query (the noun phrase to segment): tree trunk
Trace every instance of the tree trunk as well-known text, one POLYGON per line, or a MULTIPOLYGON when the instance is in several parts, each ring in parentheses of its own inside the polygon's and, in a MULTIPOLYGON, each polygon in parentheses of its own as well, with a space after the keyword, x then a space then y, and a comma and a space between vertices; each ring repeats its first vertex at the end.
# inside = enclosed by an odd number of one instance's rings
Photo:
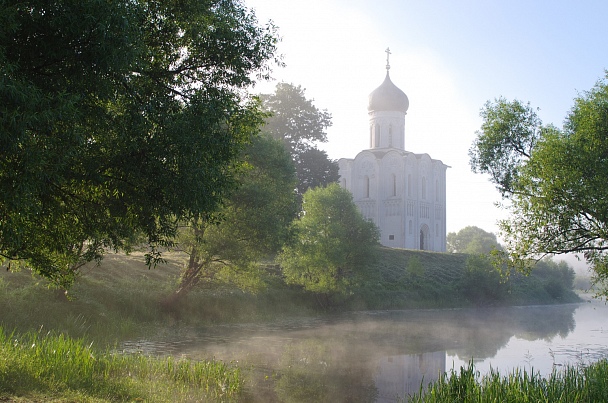
MULTIPOLYGON (((200 274, 203 269, 209 267, 209 261, 206 259, 202 259, 196 244, 190 248, 190 255, 186 269, 181 275, 180 283, 176 291, 162 300, 161 305, 162 310, 176 319, 179 319, 180 313, 180 303, 182 299, 200 280, 200 274)), ((196 239, 202 239, 205 230, 203 226, 199 226, 194 223, 193 222, 192 227, 195 233, 196 239)))

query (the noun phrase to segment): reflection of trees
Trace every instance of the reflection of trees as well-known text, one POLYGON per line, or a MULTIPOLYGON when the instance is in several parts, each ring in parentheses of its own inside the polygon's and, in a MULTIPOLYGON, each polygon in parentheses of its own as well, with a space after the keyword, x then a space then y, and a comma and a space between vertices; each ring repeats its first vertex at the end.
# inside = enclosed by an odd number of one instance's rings
MULTIPOLYGON (((530 340, 550 339, 558 335, 564 337, 575 328, 574 313, 579 305, 538 306, 537 307, 369 312, 357 313, 321 318, 297 319, 264 325, 213 326, 197 332, 200 339, 179 347, 175 353, 182 353, 195 358, 214 358, 229 362, 238 360, 246 375, 246 391, 242 401, 283 401, 287 402, 330 401, 366 402, 375 400, 377 391, 373 379, 379 379, 378 370, 380 361, 412 354, 420 356, 424 353, 448 351, 450 355, 457 355, 466 360, 470 357, 484 359, 492 357, 514 336, 530 340)), ((402 362, 411 362, 403 357, 402 362)))
POLYGON ((456 340, 460 340, 463 344, 449 349, 462 357, 473 357, 477 359, 483 359, 493 357, 499 349, 505 346, 513 335, 531 341, 540 339, 549 340, 558 335, 564 337, 575 328, 574 312, 577 305, 557 305, 532 307, 483 309, 472 311, 465 311, 461 318, 463 326, 455 327, 457 334, 451 334, 456 340))
POLYGON ((518 316, 519 321, 518 325, 520 330, 514 334, 522 339, 531 340, 535 340, 540 339, 549 340, 556 336, 565 337, 574 330, 576 324, 574 318, 574 312, 578 306, 576 305, 568 305, 564 306, 547 306, 526 308, 529 314, 518 316))

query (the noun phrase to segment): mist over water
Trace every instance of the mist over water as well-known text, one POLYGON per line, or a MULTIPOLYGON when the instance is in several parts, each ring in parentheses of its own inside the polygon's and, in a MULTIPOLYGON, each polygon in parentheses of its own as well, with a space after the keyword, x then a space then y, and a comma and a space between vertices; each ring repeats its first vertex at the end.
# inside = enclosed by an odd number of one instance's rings
POLYGON ((491 367, 505 372, 517 368, 537 371, 544 375, 566 363, 576 364, 594 361, 605 356, 608 350, 608 307, 598 300, 579 304, 548 306, 497 308, 359 312, 319 318, 291 318, 263 324, 236 324, 191 328, 177 327, 172 335, 159 335, 153 339, 127 342, 120 347, 125 352, 189 357, 193 359, 216 359, 235 362, 244 369, 246 381, 246 401, 306 401, 393 402, 400 396, 418 392, 421 382, 436 380, 440 373, 466 365, 473 358, 477 369, 484 373, 491 367))

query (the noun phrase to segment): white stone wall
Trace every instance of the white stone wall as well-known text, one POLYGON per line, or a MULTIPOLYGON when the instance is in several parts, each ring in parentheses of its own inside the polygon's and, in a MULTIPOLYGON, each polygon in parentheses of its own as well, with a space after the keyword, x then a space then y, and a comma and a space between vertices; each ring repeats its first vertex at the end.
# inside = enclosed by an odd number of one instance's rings
POLYGON ((446 166, 440 161, 431 159, 427 154, 415 154, 396 149, 376 150, 364 150, 353 159, 341 159, 339 163, 342 186, 351 191, 354 200, 365 218, 372 220, 379 227, 381 235, 381 244, 388 247, 442 251, 446 251, 446 221, 445 208, 446 204, 445 181, 446 166))

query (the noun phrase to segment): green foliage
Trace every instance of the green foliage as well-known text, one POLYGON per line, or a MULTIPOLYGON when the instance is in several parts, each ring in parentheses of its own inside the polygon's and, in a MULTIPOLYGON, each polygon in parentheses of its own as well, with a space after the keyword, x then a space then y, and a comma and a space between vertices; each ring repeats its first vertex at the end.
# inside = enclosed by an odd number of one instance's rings
POLYGON ((195 397, 213 401, 236 400, 242 389, 240 370, 215 361, 201 361, 175 360, 171 358, 156 358, 118 354, 107 351, 99 351, 82 339, 72 339, 61 334, 31 332, 23 334, 8 334, 0 327, 0 381, 0 395, 32 398, 37 401, 36 395, 67 397, 71 400, 83 401, 97 399, 107 401, 126 401, 151 399, 155 401, 185 401, 195 397))
POLYGON ((293 242, 284 248, 278 259, 283 269, 287 283, 301 285, 307 290, 319 293, 347 295, 362 279, 362 274, 373 257, 373 252, 379 236, 378 230, 373 223, 364 219, 354 203, 350 192, 334 183, 324 188, 309 189, 304 195, 302 217, 294 223, 295 236, 293 242))
POLYGON ((465 268, 461 280, 461 291, 467 300, 476 305, 491 305, 503 302, 506 298, 508 291, 508 283, 501 273, 492 263, 488 257, 480 254, 467 256, 465 268))
POLYGON ((504 197, 510 195, 519 176, 519 168, 523 161, 529 158, 536 144, 541 137, 542 123, 536 112, 529 103, 525 105, 517 100, 510 102, 501 97, 492 102, 488 101, 481 110, 480 115, 483 120, 481 130, 476 132, 477 136, 469 152, 471 168, 475 172, 485 173, 489 174, 491 180, 504 197))
POLYGON ((557 263, 550 260, 541 260, 529 275, 501 271, 495 266, 491 256, 475 254, 442 253, 384 248, 377 248, 374 261, 365 272, 364 279, 344 305, 357 309, 385 309, 458 307, 471 306, 493 306, 564 303, 581 301, 573 291, 573 269, 563 262, 557 263), (555 283, 555 292, 549 292, 555 283))
POLYGON ((482 377, 471 362, 468 367, 463 367, 458 371, 452 369, 449 375, 445 375, 419 394, 409 397, 408 402, 424 403, 455 402, 549 402, 574 403, 607 401, 608 397, 608 387, 604 380, 608 372, 608 361, 602 360, 587 366, 569 366, 559 370, 555 370, 547 377, 542 377, 533 371, 520 370, 501 376, 495 369, 482 377))
POLYGON ((608 277, 607 262, 608 193, 605 184, 605 174, 608 170, 608 160, 605 156, 608 152, 608 85, 605 79, 598 82, 595 87, 577 97, 562 130, 550 126, 544 127, 529 107, 520 114, 511 113, 512 109, 521 104, 516 101, 509 103, 501 99, 494 105, 488 104, 482 114, 484 122, 471 151, 471 163, 474 170, 490 174, 492 180, 505 197, 509 198, 508 208, 511 213, 509 218, 499 223, 510 259, 518 266, 524 267, 530 259, 536 260, 548 255, 581 252, 593 267, 601 287, 608 277), (509 116, 503 120, 496 117, 509 116))
POLYGON ((326 185, 339 180, 337 163, 329 159, 327 153, 317 148, 316 143, 321 142, 327 142, 326 129, 331 126, 331 114, 324 110, 319 110, 311 101, 305 97, 305 90, 300 86, 284 83, 278 83, 274 94, 264 94, 260 96, 263 102, 264 109, 271 114, 266 120, 263 130, 282 142, 294 160, 298 182, 297 191, 301 195, 310 188, 326 185))
POLYGON ((473 226, 468 226, 455 233, 452 232, 447 234, 447 251, 451 253, 480 254, 489 254, 494 250, 501 250, 502 248, 497 241, 495 234, 487 232, 480 228, 473 226))
POLYGON ((232 172, 236 157, 264 120, 258 102, 245 94, 255 75, 265 78, 278 41, 273 26, 260 27, 254 15, 238 0, 214 1, 63 1, 29 0, 18 2, 2 2, 0 20, 0 256, 25 265, 63 287, 71 285, 77 269, 86 261, 99 260, 107 248, 129 249, 129 241, 142 232, 151 250, 148 259, 155 260, 159 246, 170 244, 179 219, 205 216, 214 211, 234 182, 232 172))
POLYGON ((265 136, 261 136, 254 139, 243 155, 244 165, 237 176, 238 186, 224 203, 217 217, 194 219, 181 231, 178 240, 181 249, 190 255, 181 282, 179 292, 189 289, 202 279, 230 281, 239 284, 244 288, 254 289, 261 286, 259 264, 262 259, 273 256, 281 247, 288 237, 289 226, 296 215, 297 205, 294 189, 296 181, 292 162, 288 154, 277 140, 265 136))
POLYGON ((418 256, 413 256, 408 259, 407 264, 407 272, 411 278, 418 280, 424 276, 425 270, 423 265, 422 265, 418 256))

